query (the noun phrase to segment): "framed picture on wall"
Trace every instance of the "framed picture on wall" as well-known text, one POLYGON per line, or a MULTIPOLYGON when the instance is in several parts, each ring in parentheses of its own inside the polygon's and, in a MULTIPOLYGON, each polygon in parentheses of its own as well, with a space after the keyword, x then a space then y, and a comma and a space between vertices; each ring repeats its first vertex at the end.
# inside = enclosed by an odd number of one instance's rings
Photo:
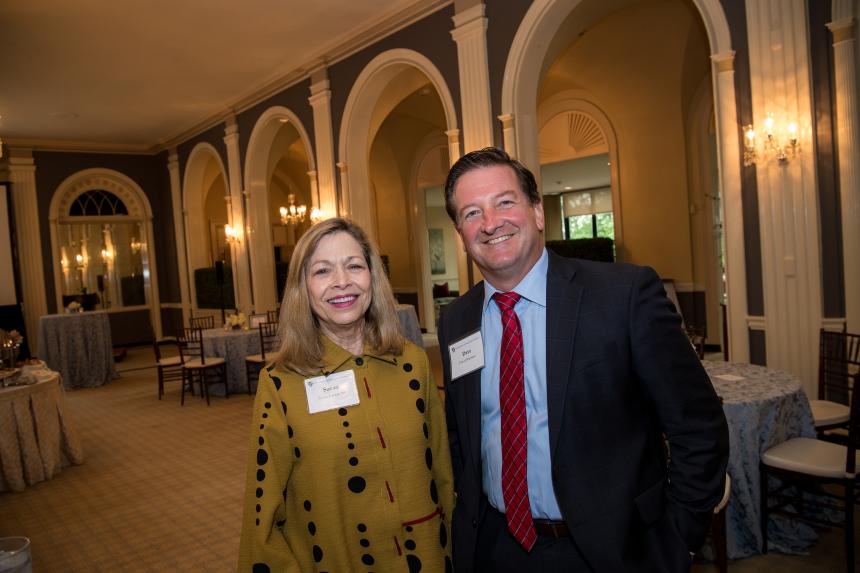
POLYGON ((428 229, 429 241, 429 254, 431 274, 442 274, 446 273, 445 262, 444 237, 442 229, 432 228, 428 229))

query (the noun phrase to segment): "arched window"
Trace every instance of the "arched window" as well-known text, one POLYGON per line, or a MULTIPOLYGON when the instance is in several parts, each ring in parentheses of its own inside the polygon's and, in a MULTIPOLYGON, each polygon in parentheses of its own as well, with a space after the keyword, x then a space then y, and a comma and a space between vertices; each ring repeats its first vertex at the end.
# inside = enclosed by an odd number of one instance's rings
POLYGON ((66 306, 73 300, 82 303, 85 309, 114 309, 149 306, 155 302, 151 274, 152 257, 150 243, 151 212, 145 195, 133 181, 118 173, 107 170, 88 170, 74 175, 61 184, 54 196, 51 207, 52 235, 56 260, 58 304, 66 306))

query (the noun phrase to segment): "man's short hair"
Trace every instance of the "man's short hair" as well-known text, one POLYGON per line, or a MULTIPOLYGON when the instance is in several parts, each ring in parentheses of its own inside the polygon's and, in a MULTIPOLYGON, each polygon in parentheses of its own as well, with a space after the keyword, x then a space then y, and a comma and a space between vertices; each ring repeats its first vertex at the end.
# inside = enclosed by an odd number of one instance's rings
POLYGON ((541 195, 538 190, 535 178, 531 171, 515 159, 511 158, 506 152, 495 147, 489 147, 470 152, 460 157, 450 170, 445 183, 445 198, 446 210, 455 225, 459 227, 456 210, 453 198, 455 186, 461 176, 472 170, 499 165, 510 167, 514 172, 522 190, 531 204, 536 205, 541 203, 541 195))

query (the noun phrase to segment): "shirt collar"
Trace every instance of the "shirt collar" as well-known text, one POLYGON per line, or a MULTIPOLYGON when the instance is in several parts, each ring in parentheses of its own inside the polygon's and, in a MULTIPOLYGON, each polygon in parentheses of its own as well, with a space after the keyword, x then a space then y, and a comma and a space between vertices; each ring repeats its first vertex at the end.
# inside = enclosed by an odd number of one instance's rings
MULTIPOLYGON (((512 290, 524 298, 543 307, 546 307, 546 279, 548 268, 548 256, 546 248, 544 248, 541 256, 528 273, 512 290)), ((497 292, 501 292, 485 279, 484 282, 484 305, 483 307, 485 311, 492 300, 492 296, 497 292)))
MULTIPOLYGON (((322 364, 322 370, 327 373, 336 371, 345 363, 355 358, 350 352, 336 344, 323 334, 320 337, 323 345, 322 364)), ((375 353, 365 344, 362 355, 371 358, 377 359, 397 365, 397 357, 390 353, 375 353)))

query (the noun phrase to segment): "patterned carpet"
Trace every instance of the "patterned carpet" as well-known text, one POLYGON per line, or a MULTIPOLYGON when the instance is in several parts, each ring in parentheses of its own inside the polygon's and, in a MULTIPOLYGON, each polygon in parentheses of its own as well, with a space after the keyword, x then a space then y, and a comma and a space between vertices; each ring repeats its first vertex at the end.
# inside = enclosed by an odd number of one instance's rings
MULTIPOLYGON (((67 392, 68 406, 82 436, 85 464, 67 468, 53 479, 28 488, 22 493, 0 493, 0 536, 23 535, 32 540, 33 572, 209 572, 236 571, 245 461, 253 397, 242 395, 214 399, 210 408, 197 396, 180 408, 178 385, 169 386, 164 400, 157 401, 155 375, 150 347, 130 349, 128 358, 117 366, 122 377, 103 387, 67 392)), ((810 556, 767 555, 730 563, 730 571, 741 573, 777 572, 794 573, 830 573, 844 570, 843 531, 824 532, 810 556)), ((438 383, 442 379, 438 347, 428 349, 438 383)), ((717 570, 713 565, 696 564, 693 573, 709 573, 717 570)))

